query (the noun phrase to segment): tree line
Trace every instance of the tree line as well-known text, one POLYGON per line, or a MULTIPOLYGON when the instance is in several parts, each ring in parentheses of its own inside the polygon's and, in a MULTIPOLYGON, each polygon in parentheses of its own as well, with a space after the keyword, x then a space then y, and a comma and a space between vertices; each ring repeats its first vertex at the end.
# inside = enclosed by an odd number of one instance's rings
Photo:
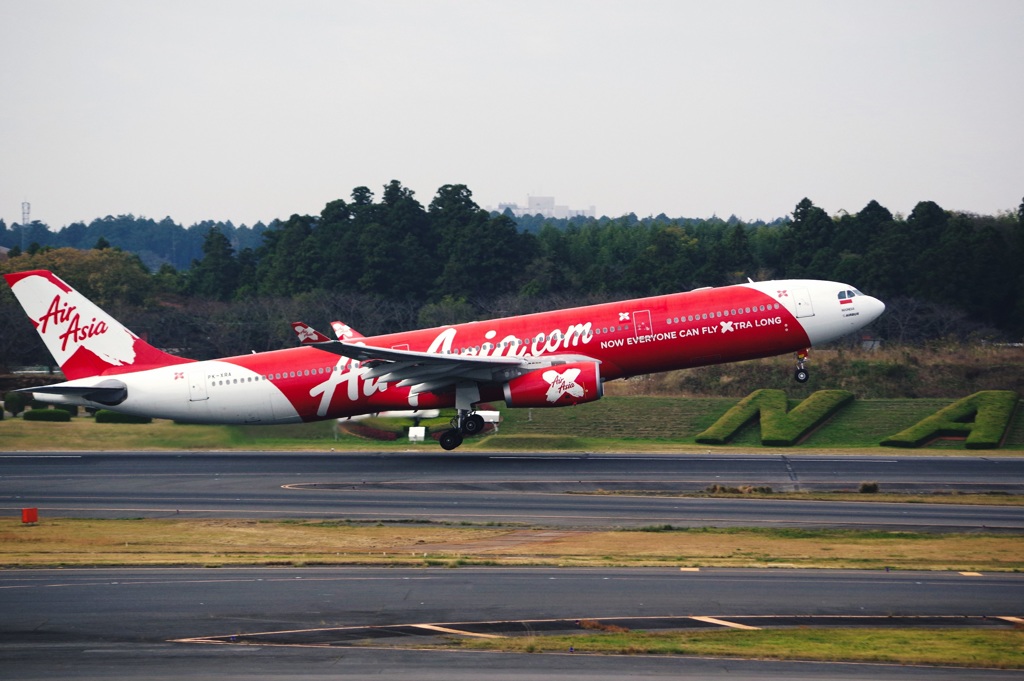
MULTIPOLYGON (((24 231, 0 224, 0 245, 12 244, 3 272, 48 267, 157 343, 200 358, 281 347, 291 342, 287 323, 298 318, 322 327, 337 317, 368 334, 710 286, 774 278, 819 278, 846 282, 886 301, 889 309, 873 330, 878 337, 898 342, 919 342, 937 338, 1019 340, 1024 334, 1024 302, 1019 294, 1024 277, 1024 202, 1016 212, 987 216, 945 210, 932 201, 919 202, 908 216, 895 215, 873 200, 858 212, 832 216, 806 198, 797 204, 790 219, 750 224, 734 217, 704 219, 623 216, 558 220, 500 214, 480 209, 466 185, 444 185, 425 206, 399 181, 391 181, 377 198, 368 187, 356 187, 349 198, 329 202, 318 215, 296 215, 252 228, 204 222, 184 230, 167 219, 160 222, 126 216, 73 225, 56 232, 33 225, 33 241, 23 249, 24 231), (184 251, 192 256, 186 268, 172 263, 184 251)), ((46 353, 17 323, 0 343, 0 365, 33 363, 46 353)), ((9 291, 0 292, 0 310, 20 318, 9 291)))

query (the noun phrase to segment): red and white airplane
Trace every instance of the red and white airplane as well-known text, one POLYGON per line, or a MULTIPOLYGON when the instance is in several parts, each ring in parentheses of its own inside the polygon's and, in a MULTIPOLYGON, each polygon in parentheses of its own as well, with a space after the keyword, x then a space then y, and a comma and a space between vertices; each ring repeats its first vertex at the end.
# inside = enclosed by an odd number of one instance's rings
POLYGON ((334 340, 303 324, 293 324, 302 346, 201 362, 165 353, 142 340, 51 272, 39 270, 4 275, 68 381, 29 389, 37 399, 194 423, 225 424, 277 424, 328 419, 393 410, 455 408, 457 415, 439 440, 443 449, 452 450, 485 425, 474 405, 502 400, 510 407, 556 407, 594 401, 603 396, 603 382, 635 375, 798 352, 797 381, 808 380, 803 363, 808 348, 859 330, 884 312, 884 303, 844 283, 810 280, 756 282, 386 335, 334 340))

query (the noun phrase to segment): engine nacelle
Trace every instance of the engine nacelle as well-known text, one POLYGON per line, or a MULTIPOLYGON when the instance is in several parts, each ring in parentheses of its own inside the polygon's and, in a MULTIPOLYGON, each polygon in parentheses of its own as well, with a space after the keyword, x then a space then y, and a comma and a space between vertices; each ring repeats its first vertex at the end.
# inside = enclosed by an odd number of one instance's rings
POLYGON ((504 385, 504 395, 506 404, 510 407, 524 408, 568 406, 597 400, 603 395, 603 385, 600 377, 599 364, 595 362, 576 362, 535 370, 511 380, 504 385))

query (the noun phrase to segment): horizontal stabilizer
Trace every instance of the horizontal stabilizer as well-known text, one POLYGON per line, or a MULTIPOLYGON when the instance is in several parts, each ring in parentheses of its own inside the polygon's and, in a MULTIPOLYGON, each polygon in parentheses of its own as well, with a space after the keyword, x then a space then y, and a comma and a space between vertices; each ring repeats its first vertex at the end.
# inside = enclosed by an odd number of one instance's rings
POLYGON ((94 385, 78 385, 58 384, 20 389, 15 392, 27 392, 44 395, 54 395, 70 397, 75 397, 109 406, 114 406, 123 402, 127 397, 127 386, 121 381, 114 379, 106 379, 94 385))

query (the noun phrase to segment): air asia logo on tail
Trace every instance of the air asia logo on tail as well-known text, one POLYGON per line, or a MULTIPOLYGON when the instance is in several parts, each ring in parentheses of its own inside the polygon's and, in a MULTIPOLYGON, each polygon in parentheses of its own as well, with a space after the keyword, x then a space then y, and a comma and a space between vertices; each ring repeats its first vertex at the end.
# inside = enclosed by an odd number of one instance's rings
POLYGON ((70 379, 74 375, 94 375, 112 367, 130 366, 136 362, 136 337, 92 303, 50 272, 37 271, 6 276, 14 293, 28 313, 48 348, 70 379))
POLYGON ((63 330, 58 337, 61 342, 61 349, 66 351, 69 337, 73 343, 82 343, 90 338, 106 333, 109 328, 106 323, 93 317, 89 323, 83 324, 76 307, 58 295, 54 297, 47 311, 38 321, 40 333, 45 335, 51 323, 55 325, 62 325, 63 330))

